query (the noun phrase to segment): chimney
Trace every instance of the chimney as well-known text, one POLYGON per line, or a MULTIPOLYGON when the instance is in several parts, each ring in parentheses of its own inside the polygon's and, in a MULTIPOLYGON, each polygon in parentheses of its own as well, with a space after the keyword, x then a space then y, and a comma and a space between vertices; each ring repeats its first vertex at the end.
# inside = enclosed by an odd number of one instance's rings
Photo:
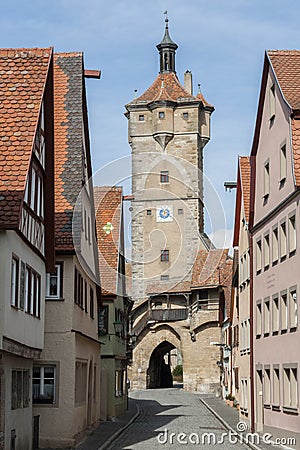
POLYGON ((193 94, 193 87, 192 78, 192 74, 188 69, 184 74, 184 86, 185 90, 187 90, 192 96, 193 94))

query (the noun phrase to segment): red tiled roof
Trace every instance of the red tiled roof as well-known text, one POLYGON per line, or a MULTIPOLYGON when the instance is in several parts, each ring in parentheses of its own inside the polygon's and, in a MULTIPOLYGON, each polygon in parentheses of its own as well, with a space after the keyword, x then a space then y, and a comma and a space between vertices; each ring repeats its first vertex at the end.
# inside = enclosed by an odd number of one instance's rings
POLYGON ((28 171, 31 158, 32 149, 48 72, 53 50, 52 48, 28 49, 23 48, 19 49, 0 49, 0 121, 1 125, 0 134, 0 228, 15 228, 19 227, 20 214, 28 171))
POLYGON ((86 148, 86 156, 88 176, 90 178, 91 170, 88 142, 88 129, 84 130, 86 140, 84 144, 82 128, 86 122, 84 73, 83 52, 68 52, 66 53, 55 53, 54 58, 54 114, 55 170, 55 244, 56 250, 67 251, 74 251, 74 246, 72 225, 74 208, 83 186, 83 168, 82 149, 86 148))
POLYGON ((297 118, 292 118, 292 142, 294 162, 294 169, 296 185, 300 187, 300 120, 299 116, 300 104, 300 50, 274 50, 266 52, 270 61, 275 73, 284 97, 292 109, 298 111, 297 118))
POLYGON ((201 92, 197 94, 196 99, 197 100, 203 101, 202 102, 205 107, 206 106, 213 108, 213 105, 212 105, 206 101, 206 100, 201 92))
POLYGON ((241 182, 242 195, 245 215, 246 220, 248 224, 249 222, 250 210, 250 175, 251 177, 250 168, 250 158, 248 157, 239 157, 239 161, 241 182))
POLYGON ((122 192, 122 187, 102 186, 104 187, 94 187, 94 196, 96 216, 96 224, 98 244, 101 287, 102 295, 116 294, 117 290, 118 267, 119 259, 121 231, 122 192))
POLYGON ((294 109, 300 109, 300 50, 269 50, 267 54, 270 60, 283 93, 285 98, 293 110, 294 109))
POLYGON ((190 101, 196 101, 195 97, 183 88, 174 72, 159 74, 156 79, 150 87, 139 97, 130 103, 133 104, 139 102, 149 102, 162 100, 177 101, 182 99, 186 99, 190 101))
POLYGON ((190 285, 191 285, 190 281, 182 281, 176 284, 172 283, 171 281, 167 281, 161 282, 162 281, 158 281, 152 283, 147 286, 147 294, 170 293, 174 293, 189 292, 190 290, 190 285))
POLYGON ((210 251, 200 250, 197 255, 193 268, 191 286, 192 288, 213 286, 220 286, 222 285, 227 286, 229 274, 228 271, 230 268, 230 275, 232 268, 232 259, 228 255, 228 249, 211 249, 210 251))

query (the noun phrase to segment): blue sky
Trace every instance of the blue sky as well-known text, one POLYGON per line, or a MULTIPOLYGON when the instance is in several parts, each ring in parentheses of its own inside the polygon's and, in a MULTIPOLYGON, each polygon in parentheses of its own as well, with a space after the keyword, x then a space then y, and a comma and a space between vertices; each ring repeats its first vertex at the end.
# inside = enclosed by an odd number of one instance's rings
MULTIPOLYGON (((127 140, 127 121, 123 114, 125 104, 133 99, 135 88, 141 94, 154 80, 158 72, 158 54, 155 46, 159 43, 163 35, 164 20, 163 11, 168 8, 169 13, 171 37, 179 46, 177 53, 177 74, 181 81, 186 69, 192 70, 194 81, 194 90, 200 82, 204 97, 216 107, 212 119, 212 134, 210 143, 205 147, 205 173, 220 196, 225 211, 229 238, 233 222, 235 192, 225 193, 222 182, 236 179, 237 155, 247 155, 250 150, 254 127, 264 53, 265 49, 292 49, 300 46, 300 29, 299 24, 300 0, 187 0, 116 0, 109 2, 102 0, 55 0, 51 2, 41 0, 1 2, 0 29, 1 47, 36 47, 53 45, 56 51, 84 51, 86 68, 102 70, 102 80, 87 80, 87 85, 93 164, 95 172, 112 160, 129 155, 130 149, 127 140)), ((216 236, 224 225, 220 222, 214 224, 216 236)))

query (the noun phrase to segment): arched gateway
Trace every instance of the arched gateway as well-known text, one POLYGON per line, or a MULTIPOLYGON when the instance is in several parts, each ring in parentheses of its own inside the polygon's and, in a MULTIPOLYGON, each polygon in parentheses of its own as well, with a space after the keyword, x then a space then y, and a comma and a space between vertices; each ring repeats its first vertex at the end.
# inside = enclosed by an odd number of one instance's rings
POLYGON ((177 45, 170 37, 168 23, 166 18, 165 35, 158 46, 160 71, 154 83, 141 95, 126 105, 130 145, 132 149, 132 199, 131 203, 132 221, 132 295, 134 302, 132 317, 132 333, 138 337, 132 353, 132 366, 129 372, 132 388, 137 389, 162 385, 162 372, 169 373, 168 360, 162 356, 168 345, 177 349, 182 356, 184 389, 207 391, 217 390, 220 375, 217 364, 220 357, 220 349, 209 344, 220 341, 219 314, 224 299, 229 299, 228 287, 231 264, 227 251, 216 250, 204 232, 203 171, 203 150, 210 138, 210 117, 214 109, 204 98, 201 92, 193 96, 192 75, 188 70, 184 75, 184 87, 176 75, 175 60, 177 45))

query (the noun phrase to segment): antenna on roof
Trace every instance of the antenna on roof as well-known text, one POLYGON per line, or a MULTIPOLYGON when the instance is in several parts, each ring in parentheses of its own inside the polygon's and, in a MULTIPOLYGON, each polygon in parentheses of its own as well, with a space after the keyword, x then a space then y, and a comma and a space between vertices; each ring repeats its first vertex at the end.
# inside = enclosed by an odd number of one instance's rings
POLYGON ((166 25, 168 28, 168 20, 169 22, 168 17, 168 12, 166 9, 165 12, 164 11, 166 25))

